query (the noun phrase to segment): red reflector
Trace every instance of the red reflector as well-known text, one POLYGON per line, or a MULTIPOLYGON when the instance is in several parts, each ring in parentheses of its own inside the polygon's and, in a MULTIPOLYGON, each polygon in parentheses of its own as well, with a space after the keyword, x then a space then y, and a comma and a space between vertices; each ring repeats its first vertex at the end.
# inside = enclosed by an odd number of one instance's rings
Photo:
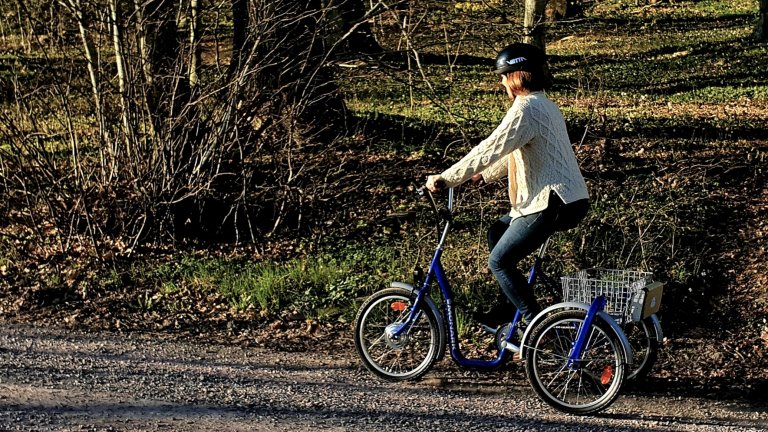
POLYGON ((402 301, 394 301, 396 302, 392 302, 390 306, 393 311, 400 312, 405 311, 407 308, 407 303, 402 301))
POLYGON ((603 371, 601 377, 601 384, 606 385, 610 382, 613 375, 613 370, 612 366, 606 366, 603 371))

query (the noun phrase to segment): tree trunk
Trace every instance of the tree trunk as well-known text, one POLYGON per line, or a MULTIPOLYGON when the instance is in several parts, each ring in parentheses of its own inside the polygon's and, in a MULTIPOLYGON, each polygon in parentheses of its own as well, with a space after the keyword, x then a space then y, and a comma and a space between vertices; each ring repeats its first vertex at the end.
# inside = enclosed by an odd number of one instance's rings
POLYGON ((372 54, 382 53, 383 49, 376 40, 369 22, 366 16, 367 8, 362 0, 342 0, 340 6, 341 10, 342 28, 342 37, 345 38, 345 46, 346 50, 353 53, 372 54))
POLYGON ((118 0, 111 0, 109 5, 110 9, 110 16, 114 48, 115 63, 118 77, 118 90, 120 97, 122 112, 122 119, 125 136, 125 149, 129 158, 133 158, 131 152, 133 141, 133 126, 130 117, 129 95, 127 94, 126 77, 126 68, 122 40, 120 13, 118 0))
POLYGON ((252 49, 248 49, 249 58, 240 61, 250 63, 251 68, 258 65, 255 81, 260 88, 278 92, 271 98, 270 103, 280 100, 296 114, 306 126, 317 125, 328 127, 344 110, 343 100, 340 96, 330 70, 325 63, 329 48, 326 37, 332 19, 326 15, 321 0, 281 0, 269 2, 262 14, 270 17, 271 23, 266 23, 262 20, 254 24, 268 30, 266 34, 261 34, 247 42, 252 45, 257 38, 259 43, 252 49))
POLYGON ((23 11, 26 7, 22 0, 18 0, 16 3, 17 6, 16 11, 18 22, 20 41, 25 50, 27 54, 31 52, 31 44, 32 30, 27 31, 25 27, 25 22, 31 22, 30 18, 25 20, 23 11))
POLYGON ((142 6, 142 2, 136 0, 135 4, 136 26, 136 37, 138 48, 140 68, 142 72, 145 82, 148 86, 152 86, 152 76, 149 58, 149 50, 146 33, 147 28, 144 15, 144 11, 142 6))
POLYGON ((183 72, 184 62, 178 32, 175 6, 174 2, 163 0, 150 0, 142 4, 143 9, 145 46, 148 64, 145 68, 145 80, 148 85, 147 96, 147 105, 153 118, 153 125, 157 134, 163 131, 170 132, 167 120, 172 119, 179 121, 178 117, 183 110, 187 109, 190 94, 189 79, 183 72))
POLYGON ((99 147, 101 154, 101 161, 102 178, 108 182, 114 174, 114 164, 116 159, 114 149, 110 143, 109 134, 102 104, 102 98, 99 73, 98 60, 98 55, 91 39, 88 29, 88 25, 85 20, 85 14, 79 0, 67 0, 67 4, 62 0, 58 3, 71 11, 80 32, 80 39, 83 43, 83 52, 85 56, 86 65, 93 95, 94 109, 99 126, 99 138, 101 141, 99 147), (104 149, 107 149, 107 154, 105 157, 104 149))
POLYGON ((250 15, 248 7, 248 0, 232 0, 233 29, 232 44, 232 53, 228 70, 228 74, 230 81, 241 67, 243 50, 245 45, 250 19, 250 15))
MULTIPOLYGON (((95 113, 99 127, 99 134, 102 146, 109 142, 104 113, 102 106, 102 96, 99 82, 98 65, 97 55, 89 34, 85 20, 85 16, 79 0, 68 0, 68 3, 59 2, 60 4, 71 11, 78 25, 80 35, 83 46, 91 88, 93 95, 95 106, 95 113)), ((102 168, 106 170, 105 158, 102 158, 102 168)), ((114 159, 114 154, 112 154, 110 159, 114 159)))
POLYGON ((545 51, 545 8, 548 0, 525 0, 523 42, 532 44, 540 48, 545 51))
POLYGON ((199 80, 199 68, 201 59, 199 27, 200 23, 199 4, 199 0, 191 0, 190 5, 190 17, 189 21, 190 37, 190 48, 191 52, 189 70, 189 81, 190 87, 197 87, 199 80))
POLYGON ((759 19, 757 28, 755 34, 756 38, 761 41, 768 41, 768 0, 760 0, 759 5, 759 19))

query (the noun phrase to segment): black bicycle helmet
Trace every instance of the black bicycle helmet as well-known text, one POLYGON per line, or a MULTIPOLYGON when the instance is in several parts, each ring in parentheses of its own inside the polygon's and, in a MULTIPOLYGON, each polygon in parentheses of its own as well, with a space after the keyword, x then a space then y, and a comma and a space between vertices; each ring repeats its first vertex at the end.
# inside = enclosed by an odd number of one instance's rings
POLYGON ((495 68, 494 73, 499 74, 503 74, 515 71, 526 71, 531 72, 541 68, 546 63, 546 54, 539 48, 533 45, 524 43, 514 43, 506 47, 500 51, 495 60, 495 68))

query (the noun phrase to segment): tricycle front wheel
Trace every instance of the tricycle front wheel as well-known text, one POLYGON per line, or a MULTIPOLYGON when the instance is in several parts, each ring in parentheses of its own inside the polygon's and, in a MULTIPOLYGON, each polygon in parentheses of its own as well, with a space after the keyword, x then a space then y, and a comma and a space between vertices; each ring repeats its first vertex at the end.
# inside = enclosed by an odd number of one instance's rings
POLYGON ((574 362, 569 362, 570 352, 577 338, 578 332, 586 317, 586 310, 564 310, 550 315, 534 328, 528 340, 530 348, 527 352, 525 360, 526 375, 532 387, 542 400, 561 411, 574 414, 590 414, 603 410, 612 404, 618 396, 625 378, 625 360, 621 340, 612 327, 598 316, 593 321, 580 358, 574 362))
POLYGON ((408 330, 396 337, 394 333, 408 318, 416 298, 412 291, 401 288, 389 288, 375 293, 364 302, 358 311, 355 321, 354 341, 358 353, 367 369, 385 379, 393 381, 413 380, 419 378, 428 372, 438 357, 440 350, 440 345, 444 339, 439 323, 434 311, 428 307, 420 308, 417 317, 408 330))

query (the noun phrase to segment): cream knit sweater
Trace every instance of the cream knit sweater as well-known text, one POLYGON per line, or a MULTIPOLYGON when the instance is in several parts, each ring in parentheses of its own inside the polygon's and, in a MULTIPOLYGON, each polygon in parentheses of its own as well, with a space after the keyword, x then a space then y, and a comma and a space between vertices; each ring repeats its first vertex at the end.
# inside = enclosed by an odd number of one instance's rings
POLYGON ((507 174, 510 179, 509 191, 517 196, 510 196, 512 207, 510 215, 514 217, 536 213, 547 208, 550 191, 555 191, 565 204, 589 197, 586 185, 578 166, 568 135, 564 119, 558 107, 546 97, 545 92, 536 92, 517 97, 497 128, 458 162, 441 174, 449 188, 461 184, 477 173, 482 173, 484 180, 489 183, 502 178, 507 174), (514 173, 507 173, 510 168, 514 168, 514 173), (508 163, 510 158, 514 160, 513 164, 508 163))

